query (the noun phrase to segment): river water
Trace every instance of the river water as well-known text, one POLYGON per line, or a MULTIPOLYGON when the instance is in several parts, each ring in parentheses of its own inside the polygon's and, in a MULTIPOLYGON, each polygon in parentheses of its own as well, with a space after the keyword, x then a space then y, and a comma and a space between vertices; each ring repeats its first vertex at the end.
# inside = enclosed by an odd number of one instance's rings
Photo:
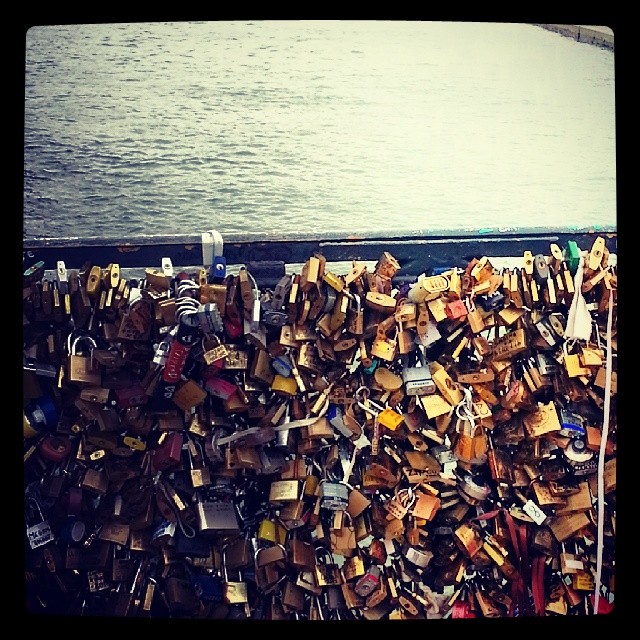
POLYGON ((527 226, 591 226, 616 224, 615 55, 612 51, 581 43, 529 24, 401 21, 283 21, 233 21, 33 26, 26 34, 25 109, 24 238, 113 237, 189 234, 217 228, 221 233, 315 231, 355 232, 527 226))

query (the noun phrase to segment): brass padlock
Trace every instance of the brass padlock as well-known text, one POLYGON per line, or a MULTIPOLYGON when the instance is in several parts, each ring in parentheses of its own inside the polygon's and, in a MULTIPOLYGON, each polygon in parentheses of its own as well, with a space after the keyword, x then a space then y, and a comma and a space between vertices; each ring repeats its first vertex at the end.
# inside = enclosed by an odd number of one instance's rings
POLYGON ((210 469, 207 466, 201 444, 191 439, 187 443, 187 449, 189 460, 191 482, 194 488, 198 488, 211 485, 212 481, 210 469), (195 459, 199 460, 196 467, 195 459))
POLYGON ((396 339, 376 337, 372 343, 370 351, 371 355, 388 362, 393 362, 395 359, 397 348, 396 339))
POLYGON ((228 545, 225 545, 222 550, 222 559, 221 557, 223 583, 222 585, 224 602, 228 604, 243 604, 248 602, 248 595, 247 584, 242 577, 242 572, 238 571, 238 576, 236 580, 229 580, 228 569, 226 562, 226 554, 228 545))
POLYGON ((300 481, 296 479, 292 479, 288 480, 276 480, 271 483, 269 493, 269 502, 272 504, 277 504, 295 501, 299 499, 300 489, 300 481))
POLYGON ((284 606, 294 610, 295 611, 300 611, 304 610, 305 596, 305 591, 300 587, 290 578, 286 578, 284 581, 284 585, 281 592, 281 599, 284 606))
POLYGON ((316 557, 313 545, 295 537, 289 540, 288 548, 289 550, 289 560, 290 564, 300 571, 303 572, 310 572, 314 570, 316 565, 316 557))
POLYGON ((340 584, 341 579, 340 574, 340 570, 338 566, 335 562, 331 553, 328 549, 316 545, 315 550, 316 557, 315 576, 317 585, 323 587, 340 584))
POLYGON ((69 381, 83 384, 100 386, 102 380, 100 367, 97 362, 92 359, 91 351, 96 348, 96 342, 90 335, 79 335, 73 338, 73 334, 69 334, 68 341, 68 349, 69 353, 68 362, 68 377, 69 381), (78 355, 76 352, 80 344, 89 345, 89 355, 78 355))

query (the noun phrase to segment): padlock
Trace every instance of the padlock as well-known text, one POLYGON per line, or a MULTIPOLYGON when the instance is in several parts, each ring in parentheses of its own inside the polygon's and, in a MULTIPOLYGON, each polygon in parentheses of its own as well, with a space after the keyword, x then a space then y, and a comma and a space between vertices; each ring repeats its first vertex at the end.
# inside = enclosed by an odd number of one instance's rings
POLYGON ((297 586, 293 580, 287 577, 283 582, 281 593, 282 604, 287 608, 296 611, 303 611, 305 602, 305 592, 301 587, 297 586))
POLYGON ((92 494, 101 496, 106 494, 108 487, 108 478, 106 474, 103 470, 94 468, 87 468, 84 473, 81 483, 81 488, 86 491, 92 494))
POLYGON ((257 548, 254 559, 257 567, 264 567, 268 565, 276 565, 280 567, 286 566, 287 561, 291 553, 288 553, 286 548, 281 544, 277 544, 269 546, 257 548))
POLYGON ((356 554, 348 558, 346 558, 342 568, 342 571, 345 581, 351 581, 364 575, 366 571, 363 556, 359 553, 356 554))
POLYGON ((275 588, 284 577, 277 563, 268 563, 260 566, 256 565, 255 570, 255 581, 258 588, 262 593, 269 593, 275 588))
POLYGON ((427 549, 422 549, 411 545, 406 542, 402 549, 402 554, 407 561, 423 569, 428 566, 434 556, 433 552, 427 549))
MULTIPOLYGON (((389 598, 389 582, 383 571, 380 577, 378 585, 365 599, 365 605, 367 609, 374 609, 384 603, 389 598)), ((355 587, 354 592, 355 594, 355 587)))
POLYGON ((373 341, 370 351, 372 356, 388 362, 392 362, 395 360, 397 348, 397 344, 396 339, 376 337, 373 341))
POLYGON ((324 589, 326 598, 326 603, 327 609, 331 612, 338 612, 347 608, 347 606, 341 584, 339 585, 332 585, 328 586, 324 589))
POLYGON ((330 551, 322 546, 315 546, 316 559, 315 574, 316 584, 320 587, 336 585, 340 584, 340 570, 337 564, 336 564, 330 551))
POLYGON ((384 542, 378 538, 373 538, 370 543, 368 550, 368 556, 371 561, 380 565, 385 565, 387 558, 387 550, 384 542))
POLYGON ((225 561, 227 569, 235 570, 236 569, 249 566, 253 562, 254 558, 251 541, 249 539, 247 534, 238 537, 226 544, 226 552, 225 561))
POLYGON ((421 347, 419 345, 415 350, 416 359, 420 362, 420 366, 415 365, 411 365, 407 361, 403 367, 402 376, 405 391, 409 396, 421 395, 430 395, 436 392, 437 389, 430 370, 426 364, 424 354, 421 347))
POLYGON ((247 584, 242 577, 242 572, 237 571, 237 580, 229 580, 228 569, 226 563, 226 557, 227 545, 223 545, 221 557, 222 571, 222 577, 223 581, 222 585, 223 597, 224 602, 231 605, 248 603, 248 593, 247 584))
MULTIPOLYGON (((315 560, 311 570, 301 571, 298 573, 295 581, 296 585, 308 592, 315 595, 320 595, 322 592, 322 587, 317 584, 316 577, 316 569, 315 560)), ((314 552, 314 559, 315 557, 315 550, 314 552)))
POLYGON ((44 516, 39 501, 33 496, 25 495, 25 517, 27 525, 26 530, 26 535, 31 549, 36 549, 54 541, 55 538, 49 522, 44 516))
POLYGON ((209 486, 212 482, 210 470, 207 465, 204 457, 201 443, 189 439, 187 443, 187 451, 189 460, 190 474, 192 486, 196 489, 202 487, 209 486), (198 466, 195 465, 193 451, 199 452, 198 459, 198 466))
POLYGON ((184 436, 181 431, 173 431, 169 432, 164 432, 161 436, 158 442, 158 446, 153 450, 152 459, 152 463, 154 471, 165 471, 179 465, 181 461, 184 436))
POLYGON ((263 518, 260 522, 258 526, 257 539, 274 544, 284 544, 287 536, 287 530, 283 525, 270 518, 263 518))
POLYGON ((371 565, 362 576, 357 579, 354 585, 354 590, 357 595, 366 598, 376 589, 377 589, 380 583, 381 570, 378 565, 371 565))
POLYGON ((198 531, 204 535, 226 535, 237 534, 240 530, 240 526, 236 509, 232 501, 228 500, 212 499, 203 499, 201 491, 197 491, 196 514, 198 531))
POLYGON ((70 332, 68 339, 68 378, 70 382, 88 385, 100 385, 102 380, 100 368, 97 362, 93 360, 91 353, 97 346, 95 340, 87 334, 82 334, 75 336, 70 332), (89 353, 84 355, 78 355, 77 350, 79 345, 88 345, 89 349, 89 353))
POLYGON ((346 510, 349 502, 349 490, 345 483, 330 481, 323 479, 319 485, 319 492, 321 503, 321 507, 333 511, 341 511, 346 510))
POLYGON ((453 320, 459 320, 466 317, 468 311, 467 307, 462 300, 457 299, 447 302, 445 306, 445 313, 448 319, 453 320))
POLYGON ((164 582, 164 590, 169 608, 172 614, 190 614, 197 608, 198 602, 193 584, 185 577, 181 577, 174 575, 166 578, 164 582))
POLYGON ((278 480, 271 482, 269 493, 269 502, 272 504, 280 504, 299 500, 300 484, 299 480, 293 479, 289 480, 278 480))

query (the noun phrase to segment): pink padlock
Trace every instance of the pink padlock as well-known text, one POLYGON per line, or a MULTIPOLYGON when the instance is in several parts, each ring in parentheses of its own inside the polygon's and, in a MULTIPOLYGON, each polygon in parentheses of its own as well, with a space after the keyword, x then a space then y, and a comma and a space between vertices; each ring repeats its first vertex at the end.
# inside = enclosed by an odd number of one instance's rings
POLYGON ((445 306, 445 313, 449 319, 457 319, 462 318, 467 315, 468 311, 466 306, 462 300, 459 299, 448 302, 445 306))
POLYGON ((237 385, 222 378, 214 377, 213 376, 207 378, 204 384, 204 388, 212 395, 220 398, 223 400, 229 399, 238 389, 237 385))

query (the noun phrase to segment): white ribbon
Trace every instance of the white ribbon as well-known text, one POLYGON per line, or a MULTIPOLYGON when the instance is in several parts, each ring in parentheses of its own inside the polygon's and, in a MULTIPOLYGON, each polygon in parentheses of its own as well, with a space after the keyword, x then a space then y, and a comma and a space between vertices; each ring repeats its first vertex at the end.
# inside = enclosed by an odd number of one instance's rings
POLYGON ((574 277, 574 293, 570 309, 569 310, 567 324, 565 328, 564 336, 567 340, 572 339, 576 339, 588 341, 591 335, 592 324, 591 323, 591 315, 581 291, 584 273, 584 262, 586 254, 583 252, 580 263, 574 277))
POLYGON ((597 549, 594 608, 594 613, 597 614, 599 605, 602 563, 604 528, 604 499, 605 495, 604 480, 604 470, 606 446, 608 437, 611 393, 612 361, 611 339, 612 329, 613 289, 609 290, 609 307, 607 325, 607 350, 605 374, 605 387, 604 410, 603 427, 600 445, 598 467, 598 481, 597 485, 598 507, 597 549))

